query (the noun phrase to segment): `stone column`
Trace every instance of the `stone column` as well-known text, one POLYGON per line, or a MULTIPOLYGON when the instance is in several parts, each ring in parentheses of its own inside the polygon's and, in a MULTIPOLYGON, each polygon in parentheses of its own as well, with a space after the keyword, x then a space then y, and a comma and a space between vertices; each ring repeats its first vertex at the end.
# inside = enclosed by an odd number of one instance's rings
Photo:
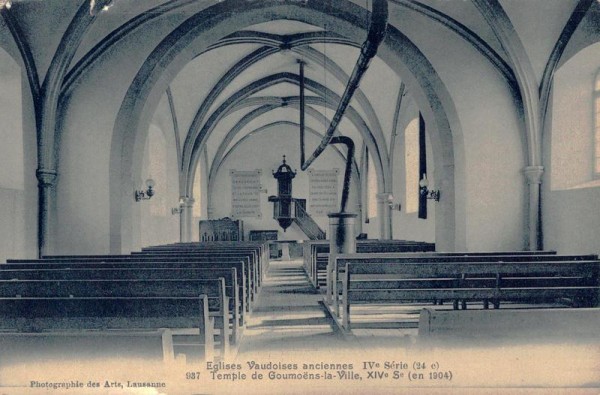
POLYGON ((185 202, 187 198, 185 196, 181 196, 179 200, 180 203, 178 209, 179 207, 179 216, 180 224, 179 222, 180 233, 180 237, 179 241, 184 243, 186 233, 185 230, 185 202))
POLYGON ((356 236, 357 236, 363 232, 363 223, 364 219, 362 210, 362 206, 360 202, 356 204, 356 207, 357 219, 355 223, 355 232, 356 236))
POLYGON ((380 224, 380 239, 388 240, 391 239, 391 207, 390 209, 391 194, 387 192, 379 193, 376 195, 377 199, 378 209, 378 214, 380 217, 379 226, 380 224))
POLYGON ((328 213, 329 221, 329 228, 330 250, 327 268, 327 279, 326 302, 333 305, 334 311, 339 317, 337 281, 336 277, 337 271, 335 267, 335 259, 338 254, 356 253, 356 243, 354 231, 354 223, 357 215, 353 213, 328 213))
POLYGON ((526 177, 527 183, 529 187, 528 227, 527 225, 528 235, 528 240, 526 248, 529 250, 537 250, 541 249, 541 242, 539 233, 541 224, 540 217, 540 201, 541 181, 544 170, 543 166, 527 166, 523 171, 526 177))
POLYGON ((38 254, 40 258, 51 253, 50 225, 51 203, 53 188, 56 184, 57 172, 53 170, 39 169, 36 172, 36 176, 38 180, 38 254))
POLYGON ((193 211, 193 207, 195 199, 187 197, 184 202, 184 220, 185 242, 192 242, 193 211))

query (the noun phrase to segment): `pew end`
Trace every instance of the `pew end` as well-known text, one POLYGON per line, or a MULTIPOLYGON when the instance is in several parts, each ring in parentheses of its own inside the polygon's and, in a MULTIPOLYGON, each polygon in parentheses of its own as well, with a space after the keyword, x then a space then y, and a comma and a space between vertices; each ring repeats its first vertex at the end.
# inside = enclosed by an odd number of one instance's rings
POLYGON ((517 343, 553 343, 578 342, 600 344, 600 335, 598 331, 600 324, 600 308, 560 308, 505 310, 437 310, 430 308, 423 308, 419 317, 418 341, 422 344, 445 344, 453 346, 462 343, 472 346, 478 344, 517 343))

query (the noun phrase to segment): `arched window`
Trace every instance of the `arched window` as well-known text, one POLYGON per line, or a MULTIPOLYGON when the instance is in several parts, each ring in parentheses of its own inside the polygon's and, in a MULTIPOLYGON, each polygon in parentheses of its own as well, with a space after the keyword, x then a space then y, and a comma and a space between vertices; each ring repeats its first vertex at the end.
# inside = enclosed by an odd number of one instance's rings
POLYGON ((0 189, 5 188, 10 191, 25 190, 25 175, 24 164, 26 156, 24 149, 22 96, 21 87, 21 68, 9 54, 0 48, 0 133, 2 144, 0 144, 0 155, 2 162, 0 169, 0 189))
POLYGON ((407 126, 404 133, 405 141, 405 160, 406 194, 405 213, 414 213, 418 211, 419 207, 419 165, 420 161, 419 136, 419 119, 415 117, 407 126))
POLYGON ((200 218, 202 215, 201 205, 202 203, 202 169, 199 163, 196 169, 193 186, 193 194, 195 202, 193 208, 193 216, 200 218))
POLYGON ((600 177, 600 68, 596 74, 594 84, 594 90, 592 98, 593 100, 594 134, 594 173, 596 177, 600 177))
MULTIPOLYGON (((0 261, 10 258, 23 258, 30 257, 31 244, 28 237, 27 225, 31 225, 27 208, 28 200, 27 196, 30 191, 26 186, 25 171, 26 163, 36 163, 35 150, 25 150, 26 144, 23 120, 21 67, 4 49, 0 48, 0 157, 2 161, 0 168, 0 236, 0 261)), ((33 117, 32 113, 26 115, 33 117)))
POLYGON ((377 217, 377 177, 374 162, 371 153, 367 149, 367 158, 368 162, 367 175, 367 198, 368 203, 367 208, 368 218, 373 218, 377 217))

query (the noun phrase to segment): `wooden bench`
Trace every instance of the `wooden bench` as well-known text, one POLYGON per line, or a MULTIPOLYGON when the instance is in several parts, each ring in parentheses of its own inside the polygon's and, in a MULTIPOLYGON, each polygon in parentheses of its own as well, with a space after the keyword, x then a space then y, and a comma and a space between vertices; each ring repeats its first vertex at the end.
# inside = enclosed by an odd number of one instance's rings
POLYGON ((140 258, 138 259, 150 258, 154 258, 158 260, 186 260, 198 258, 203 258, 216 260, 224 258, 229 259, 236 259, 243 260, 246 264, 248 271, 248 279, 253 288, 255 293, 258 292, 264 278, 261 273, 263 269, 255 251, 234 251, 226 249, 215 250, 194 251, 171 251, 150 252, 132 253, 131 259, 140 258))
POLYGON ((208 252, 212 251, 217 253, 225 251, 232 252, 251 252, 253 255, 259 270, 260 275, 259 282, 262 282, 267 272, 270 258, 269 247, 268 243, 263 241, 237 241, 233 242, 229 241, 212 241, 214 242, 190 243, 178 243, 166 245, 147 247, 142 249, 142 253, 151 252, 204 252, 208 252))
MULTIPOLYGON (((547 262, 560 261, 564 262, 575 261, 590 261, 597 260, 598 256, 594 254, 582 255, 556 255, 555 253, 545 254, 538 253, 528 254, 523 252, 512 255, 508 252, 501 253, 489 252, 484 253, 479 252, 475 253, 392 253, 370 254, 344 254, 336 256, 336 270, 332 273, 331 289, 326 290, 332 302, 334 311, 338 314, 338 299, 333 296, 337 294, 339 298, 341 288, 340 281, 348 263, 402 264, 411 263, 436 263, 440 264, 453 263, 499 263, 522 262, 547 262)), ((444 300, 434 300, 434 304, 438 302, 442 303, 444 300)), ((459 303, 455 299, 454 304, 459 303)))
POLYGON ((456 341, 463 341, 468 342, 470 346, 475 346, 479 342, 500 342, 521 340, 532 341, 563 341, 571 339, 576 341, 595 340, 596 343, 600 342, 598 331, 600 327, 600 308, 562 309, 489 310, 451 310, 443 311, 426 308, 421 311, 419 318, 418 336, 420 342, 452 341, 454 346, 456 341))
POLYGON ((245 325, 246 317, 244 301, 240 296, 245 293, 244 288, 238 286, 236 268, 222 269, 182 269, 178 268, 130 269, 93 268, 87 269, 66 269, 28 269, 0 270, 0 280, 72 280, 76 279, 83 280, 140 280, 145 279, 149 280, 156 279, 214 279, 223 278, 225 282, 225 294, 230 300, 229 310, 238 323, 237 327, 232 325, 232 333, 245 325))
POLYGON ((127 256, 113 256, 108 258, 99 256, 90 258, 74 256, 70 258, 57 258, 38 260, 9 260, 7 264, 0 265, 0 270, 33 269, 39 270, 44 269, 90 269, 95 268, 114 269, 119 268, 124 269, 128 268, 133 269, 215 269, 232 268, 236 269, 237 281, 241 299, 246 312, 250 312, 255 298, 255 290, 250 272, 246 263, 238 258, 208 257, 178 258, 135 257, 127 256))
POLYGON ((121 268, 114 269, 108 268, 101 268, 79 269, 63 268, 61 269, 18 269, 0 270, 0 280, 158 280, 162 279, 169 280, 202 279, 206 280, 223 278, 225 282, 225 295, 229 300, 229 311, 232 316, 232 343, 236 344, 241 335, 241 330, 247 321, 244 300, 239 296, 245 294, 244 284, 238 287, 236 268, 213 269, 152 268, 127 269, 121 268))
MULTIPOLYGON (((345 330, 350 330, 352 322, 350 318, 351 305, 375 305, 396 304, 410 302, 424 302, 441 299, 459 301, 473 301, 484 301, 484 309, 491 301, 495 308, 500 308, 500 302, 524 302, 528 303, 551 302, 558 300, 568 300, 576 307, 589 307, 598 305, 598 278, 600 260, 582 261, 499 262, 447 262, 443 264, 426 262, 420 263, 347 263, 342 277, 341 324, 345 330)), ((456 301, 453 308, 458 309, 456 301)))
POLYGON ((169 250, 162 250, 135 252, 130 255, 133 257, 147 257, 151 256, 159 258, 180 258, 185 259, 191 257, 210 257, 214 258, 229 257, 229 258, 236 257, 245 261, 249 267, 252 277, 252 281, 257 292, 264 278, 265 274, 265 266, 260 258, 259 252, 253 249, 249 249, 215 248, 209 249, 193 249, 187 250, 183 249, 169 250))
MULTIPOLYGON (((0 298, 0 338, 6 339, 11 348, 18 347, 15 343, 29 336, 90 336, 95 342, 94 347, 110 346, 110 340, 102 342, 103 337, 121 334, 128 336, 128 343, 135 343, 136 338, 157 337, 161 340, 155 344, 164 361, 172 361, 175 355, 181 352, 188 356, 188 359, 213 360, 214 319, 209 316, 209 303, 207 294, 194 297, 43 297, 38 298, 14 297, 0 298)), ((119 358, 128 357, 127 350, 118 350, 119 358)), ((126 347, 134 350, 134 354, 143 352, 135 347, 126 347)), ((1 349, 0 355, 7 356, 1 349)))
POLYGON ((126 256, 134 257, 151 255, 159 257, 178 257, 185 258, 191 255, 210 257, 224 257, 239 256, 245 260, 247 256, 249 268, 255 275, 257 289, 266 274, 269 260, 268 255, 268 247, 266 243, 246 242, 211 242, 207 243, 180 243, 168 245, 148 247, 139 252, 134 252, 130 255, 54 255, 44 256, 44 260, 54 260, 78 258, 95 259, 103 259, 120 258, 126 256))
MULTIPOLYGON (((248 286, 252 286, 253 292, 258 292, 259 287, 257 262, 246 254, 227 251, 225 252, 209 252, 187 253, 174 254, 170 253, 160 254, 154 254, 116 255, 83 255, 61 256, 50 256, 42 259, 43 262, 71 262, 75 260, 81 261, 102 262, 117 262, 125 260, 132 262, 164 261, 175 262, 202 261, 211 262, 234 261, 244 261, 247 271, 246 276, 248 286)), ((27 263, 32 262, 35 260, 19 259, 9 259, 6 263, 27 263)))
POLYGON ((120 279, 148 279, 157 279, 161 277, 165 279, 213 279, 222 277, 225 282, 225 294, 228 298, 231 315, 232 344, 237 344, 241 336, 243 325, 245 324, 246 316, 251 310, 249 305, 250 297, 245 278, 242 274, 244 270, 244 263, 235 261, 230 263, 225 267, 221 266, 222 260, 218 263, 192 262, 180 262, 176 263, 164 262, 132 262, 126 260, 115 260, 111 262, 66 260, 58 262, 49 262, 45 260, 16 263, 10 263, 0 266, 0 279, 76 279, 80 276, 85 276, 78 279, 120 279))
POLYGON ((207 295, 210 316, 214 318, 214 327, 219 330, 217 344, 222 358, 229 353, 229 345, 237 339, 238 329, 235 320, 233 329, 236 333, 231 335, 229 325, 229 299, 225 294, 225 283, 223 278, 217 279, 192 279, 124 280, 120 279, 102 280, 80 280, 0 280, 0 297, 33 297, 38 298, 61 297, 195 297, 203 294, 207 295))
MULTIPOLYGON (((309 241, 303 246, 305 270, 311 282, 316 289, 327 285, 327 268, 329 260, 330 244, 328 240, 309 241)), ((435 245, 431 243, 401 240, 368 240, 356 240, 356 247, 357 253, 410 252, 431 252, 435 251, 435 245)))
POLYGON ((91 256, 87 255, 79 255, 56 257, 51 257, 40 260, 22 259, 11 259, 6 262, 10 264, 21 263, 67 263, 74 262, 107 263, 119 263, 125 261, 133 263, 163 263, 168 262, 174 265, 176 264, 192 262, 199 262, 214 263, 216 268, 220 262, 223 267, 231 265, 232 263, 243 262, 245 270, 240 272, 239 275, 245 277, 247 286, 252 292, 251 299, 254 300, 254 293, 258 292, 259 287, 257 282, 256 271, 256 266, 252 264, 248 257, 233 253, 225 253, 215 254, 200 253, 196 254, 185 254, 175 255, 171 254, 163 255, 156 255, 152 254, 142 255, 95 255, 91 256))

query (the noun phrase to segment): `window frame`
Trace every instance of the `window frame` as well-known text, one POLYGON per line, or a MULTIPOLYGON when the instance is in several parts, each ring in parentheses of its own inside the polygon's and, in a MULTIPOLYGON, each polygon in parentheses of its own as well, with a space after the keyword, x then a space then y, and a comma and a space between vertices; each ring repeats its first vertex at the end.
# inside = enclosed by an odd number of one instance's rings
POLYGON ((592 152, 593 158, 592 162, 593 164, 592 173, 594 179, 600 179, 600 69, 599 67, 595 74, 592 84, 592 124, 592 152))

